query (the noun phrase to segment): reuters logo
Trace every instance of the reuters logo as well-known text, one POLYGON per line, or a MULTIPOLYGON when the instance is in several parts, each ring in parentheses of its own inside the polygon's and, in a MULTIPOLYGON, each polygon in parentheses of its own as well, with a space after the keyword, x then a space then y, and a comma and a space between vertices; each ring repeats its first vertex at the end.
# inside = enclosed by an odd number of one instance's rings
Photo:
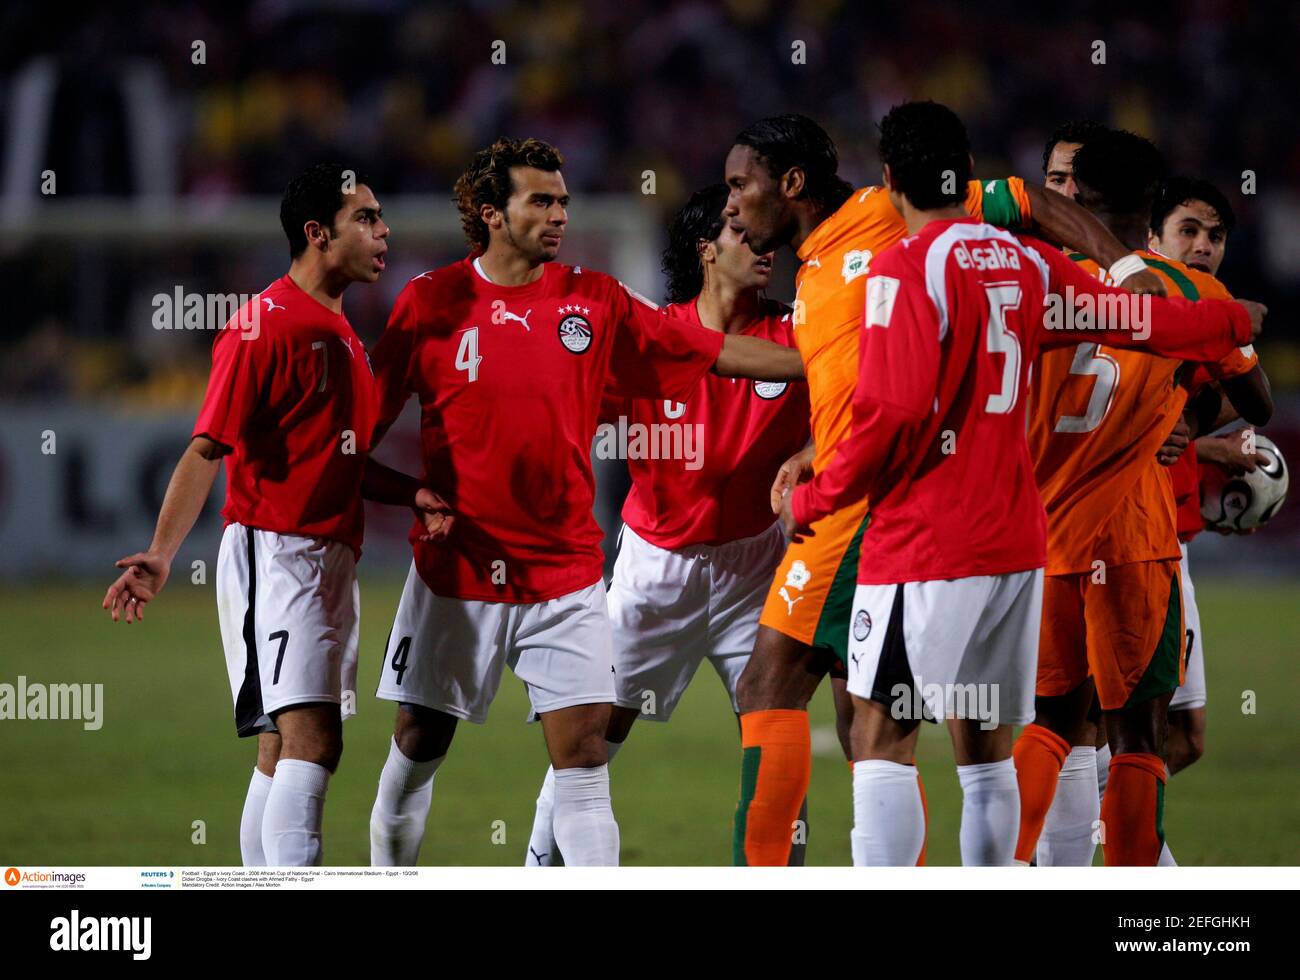
POLYGON ((21 879, 21 874, 17 868, 11 867, 5 871, 4 878, 6 885, 10 886, 14 886, 18 885, 21 879))

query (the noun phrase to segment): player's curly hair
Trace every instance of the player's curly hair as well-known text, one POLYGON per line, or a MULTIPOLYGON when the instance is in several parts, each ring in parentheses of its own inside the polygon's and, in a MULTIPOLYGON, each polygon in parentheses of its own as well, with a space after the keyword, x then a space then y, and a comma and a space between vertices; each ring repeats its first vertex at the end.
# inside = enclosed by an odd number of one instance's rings
POLYGON ((1108 131, 1108 126, 1089 118, 1081 118, 1066 122, 1057 128, 1045 143, 1042 159, 1042 171, 1046 175, 1052 152, 1058 142, 1085 144, 1090 140, 1108 131))
POLYGON ((490 146, 476 152, 469 165, 455 182, 453 199, 460 213, 463 230, 472 251, 479 252, 486 250, 489 240, 488 229, 480 216, 480 208, 486 204, 503 210, 512 192, 510 167, 523 166, 549 172, 559 171, 564 166, 564 157, 555 147, 537 138, 516 139, 500 138, 490 146))
POLYGON ((750 147, 769 174, 776 180, 794 167, 800 168, 805 174, 805 193, 812 202, 825 208, 838 209, 853 191, 852 185, 838 176, 838 154, 834 143, 824 129, 811 119, 799 114, 786 114, 758 120, 745 128, 735 137, 734 144, 750 147))
POLYGON ((882 162, 889 165, 893 184, 916 209, 929 210, 964 201, 967 191, 967 185, 972 176, 969 139, 964 124, 950 108, 932 101, 915 101, 893 107, 881 121, 879 151, 882 162))
POLYGON ((344 186, 354 187, 370 183, 364 174, 337 163, 328 162, 315 164, 290 180, 282 198, 280 210, 280 222, 288 240, 291 259, 297 259, 305 250, 308 244, 303 226, 309 221, 316 221, 333 232, 335 215, 344 207, 344 186))
POLYGON ((725 206, 729 191, 725 184, 717 183, 696 191, 687 202, 672 218, 668 230, 669 242, 662 254, 662 268, 667 277, 668 295, 669 302, 678 303, 692 299, 700 293, 703 287, 703 272, 699 250, 703 243, 716 241, 723 229, 725 221, 722 211, 725 206))
POLYGON ((1189 201, 1201 201, 1213 208, 1223 225, 1225 234, 1230 237, 1235 227, 1235 214, 1226 196, 1213 184, 1207 180, 1183 176, 1172 176, 1161 183, 1152 206, 1150 226, 1153 233, 1158 236, 1162 235, 1165 221, 1176 208, 1189 201))
POLYGON ((1111 213, 1148 216, 1158 187, 1167 174, 1166 162, 1158 148, 1150 141, 1132 132, 1121 130, 1109 130, 1084 143, 1073 159, 1074 178, 1080 188, 1081 200, 1087 201, 1090 208, 1099 207, 1111 213))

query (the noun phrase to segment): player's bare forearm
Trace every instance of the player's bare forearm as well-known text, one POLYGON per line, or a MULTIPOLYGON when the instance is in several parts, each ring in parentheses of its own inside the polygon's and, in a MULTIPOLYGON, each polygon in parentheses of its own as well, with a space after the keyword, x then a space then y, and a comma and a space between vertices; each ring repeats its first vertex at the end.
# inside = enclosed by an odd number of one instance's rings
POLYGON ((176 466, 166 491, 149 551, 165 555, 170 562, 196 522, 221 467, 221 458, 228 453, 226 447, 203 435, 193 439, 176 466))
POLYGON ((363 499, 390 505, 403 506, 413 506, 416 495, 423 485, 419 480, 406 474, 380 463, 371 457, 367 457, 362 477, 361 492, 363 499))
MULTIPOLYGON (((1027 181, 1024 185, 1029 202, 1035 232, 1059 245, 1063 245, 1092 259, 1104 268, 1108 268, 1130 252, 1105 226, 1098 218, 1074 201, 1027 181)), ((1166 294, 1161 280, 1148 270, 1136 273, 1125 279, 1124 287, 1131 291, 1162 296, 1166 294)))
POLYGON ((714 373, 724 377, 735 377, 766 381, 797 381, 805 378, 802 359, 797 350, 762 338, 742 335, 727 335, 712 369, 714 373))
POLYGON ((161 590, 168 578, 172 560, 200 514, 220 467, 221 457, 227 453, 227 448, 204 436, 194 438, 176 466, 164 497, 153 540, 148 550, 123 557, 115 563, 122 571, 107 591, 102 604, 116 622, 124 616, 127 623, 143 619, 144 608, 161 590))
POLYGON ((1261 365, 1256 364, 1252 370, 1236 377, 1223 380, 1221 384, 1224 395, 1224 413, 1230 416, 1214 423, 1216 429, 1239 417, 1256 426, 1262 426, 1270 420, 1274 409, 1274 404, 1269 381, 1261 365))

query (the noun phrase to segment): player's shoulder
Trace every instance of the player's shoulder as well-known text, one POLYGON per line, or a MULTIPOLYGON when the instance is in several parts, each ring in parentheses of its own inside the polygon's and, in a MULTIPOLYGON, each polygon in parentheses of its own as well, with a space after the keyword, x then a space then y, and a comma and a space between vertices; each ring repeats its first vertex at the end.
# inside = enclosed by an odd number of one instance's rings
POLYGON ((1149 268, 1165 281, 1167 287, 1172 285, 1179 294, 1189 299, 1231 299, 1231 294, 1221 282, 1211 274, 1192 268, 1179 261, 1149 250, 1144 250, 1140 253, 1149 268))
POLYGON ((471 259, 467 258, 444 266, 424 271, 410 278, 403 288, 402 293, 419 296, 445 292, 450 289, 467 288, 472 281, 473 271, 471 259))

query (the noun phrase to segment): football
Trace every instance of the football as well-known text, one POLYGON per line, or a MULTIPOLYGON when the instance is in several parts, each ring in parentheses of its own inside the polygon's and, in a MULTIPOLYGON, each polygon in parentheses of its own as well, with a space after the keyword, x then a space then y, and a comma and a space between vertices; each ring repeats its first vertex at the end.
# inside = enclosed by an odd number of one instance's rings
POLYGON ((1243 531, 1264 526, 1282 506, 1287 494, 1289 480, 1286 462, 1274 442, 1259 434, 1255 438, 1256 452, 1267 459, 1255 471, 1232 477, 1218 465, 1202 468, 1201 509, 1208 526, 1231 531, 1243 531))

